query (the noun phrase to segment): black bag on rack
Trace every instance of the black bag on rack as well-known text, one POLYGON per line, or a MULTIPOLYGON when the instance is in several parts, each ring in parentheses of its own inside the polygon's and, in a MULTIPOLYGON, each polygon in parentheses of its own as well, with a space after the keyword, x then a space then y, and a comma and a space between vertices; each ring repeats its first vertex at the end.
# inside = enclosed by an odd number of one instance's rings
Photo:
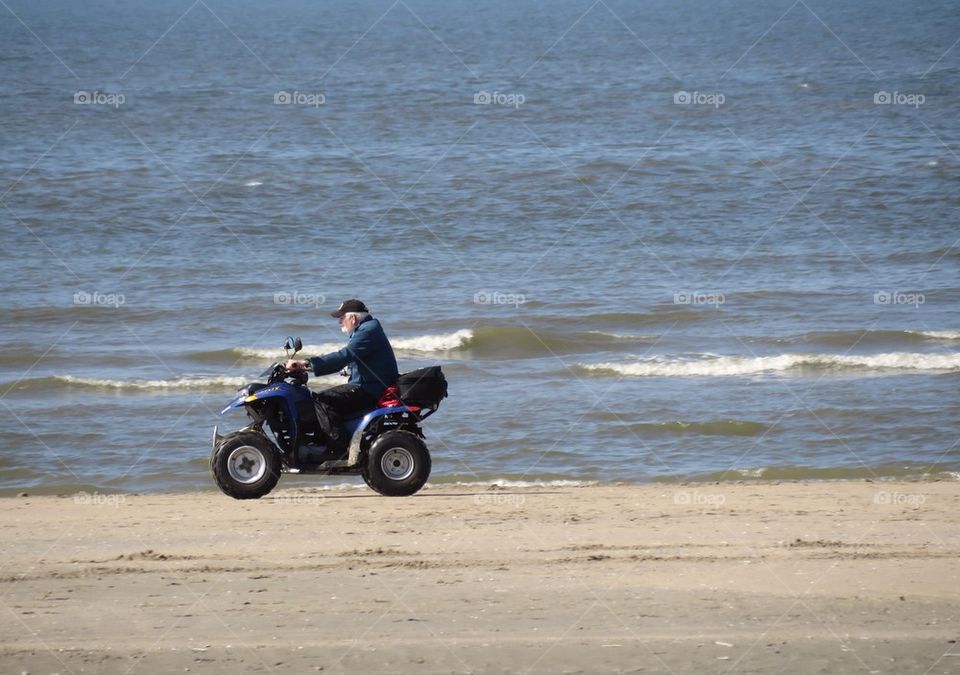
POLYGON ((437 408, 443 398, 447 397, 447 382, 440 366, 432 366, 400 374, 397 381, 398 397, 404 404, 430 408, 437 408))

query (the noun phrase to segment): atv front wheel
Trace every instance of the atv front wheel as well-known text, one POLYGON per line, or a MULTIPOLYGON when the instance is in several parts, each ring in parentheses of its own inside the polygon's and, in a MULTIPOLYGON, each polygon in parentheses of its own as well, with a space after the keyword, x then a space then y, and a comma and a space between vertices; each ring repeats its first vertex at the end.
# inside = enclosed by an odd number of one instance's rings
POLYGON ((429 452, 422 440, 417 436, 405 431, 389 431, 376 440, 368 452, 367 463, 363 476, 367 485, 380 494, 387 496, 408 496, 417 492, 427 482, 431 469, 431 460, 429 452))
POLYGON ((253 432, 240 432, 225 436, 212 452, 210 459, 210 468, 215 482, 224 493, 236 499, 257 499, 269 493, 276 485, 280 477, 281 465, 276 447, 263 435, 253 432))

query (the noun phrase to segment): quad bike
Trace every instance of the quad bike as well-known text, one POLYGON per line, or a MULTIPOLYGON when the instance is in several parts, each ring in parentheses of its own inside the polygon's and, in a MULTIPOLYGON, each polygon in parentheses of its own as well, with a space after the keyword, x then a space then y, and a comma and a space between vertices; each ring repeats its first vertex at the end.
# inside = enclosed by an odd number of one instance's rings
MULTIPOLYGON (((431 460, 420 423, 434 413, 447 393, 446 382, 439 365, 400 375, 396 384, 388 387, 374 409, 344 422, 350 441, 346 455, 327 449, 317 417, 311 392, 307 386, 308 374, 304 371, 287 371, 283 364, 275 363, 261 375, 265 381, 247 384, 240 389, 235 399, 221 411, 221 415, 232 409, 244 408, 251 422, 241 429, 222 435, 214 428, 210 467, 215 482, 224 493, 237 499, 256 499, 268 494, 277 484, 281 474, 361 475, 368 486, 384 496, 405 496, 414 494, 425 484, 431 472, 431 460)), ((284 347, 289 359, 303 348, 301 338, 287 338, 284 347)))

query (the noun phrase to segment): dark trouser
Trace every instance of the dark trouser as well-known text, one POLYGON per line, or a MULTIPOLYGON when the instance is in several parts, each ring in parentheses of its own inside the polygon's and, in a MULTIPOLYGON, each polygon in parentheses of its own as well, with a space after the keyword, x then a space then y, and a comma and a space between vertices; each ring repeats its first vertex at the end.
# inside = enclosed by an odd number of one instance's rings
POLYGON ((344 420, 370 410, 376 406, 377 399, 357 385, 353 384, 343 384, 321 391, 314 394, 315 407, 320 427, 326 436, 328 449, 342 452, 347 450, 349 439, 343 425, 344 420))

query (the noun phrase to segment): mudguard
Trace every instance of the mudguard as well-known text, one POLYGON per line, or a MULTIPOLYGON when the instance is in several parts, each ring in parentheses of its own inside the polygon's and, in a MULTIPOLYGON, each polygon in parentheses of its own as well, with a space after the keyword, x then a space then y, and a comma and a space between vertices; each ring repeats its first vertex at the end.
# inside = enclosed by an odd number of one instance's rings
POLYGON ((354 418, 345 421, 345 426, 351 434, 351 439, 347 461, 347 467, 355 468, 359 463, 363 433, 372 421, 382 416, 400 413, 411 414, 419 409, 401 405, 374 409, 366 414, 361 418, 354 418))

